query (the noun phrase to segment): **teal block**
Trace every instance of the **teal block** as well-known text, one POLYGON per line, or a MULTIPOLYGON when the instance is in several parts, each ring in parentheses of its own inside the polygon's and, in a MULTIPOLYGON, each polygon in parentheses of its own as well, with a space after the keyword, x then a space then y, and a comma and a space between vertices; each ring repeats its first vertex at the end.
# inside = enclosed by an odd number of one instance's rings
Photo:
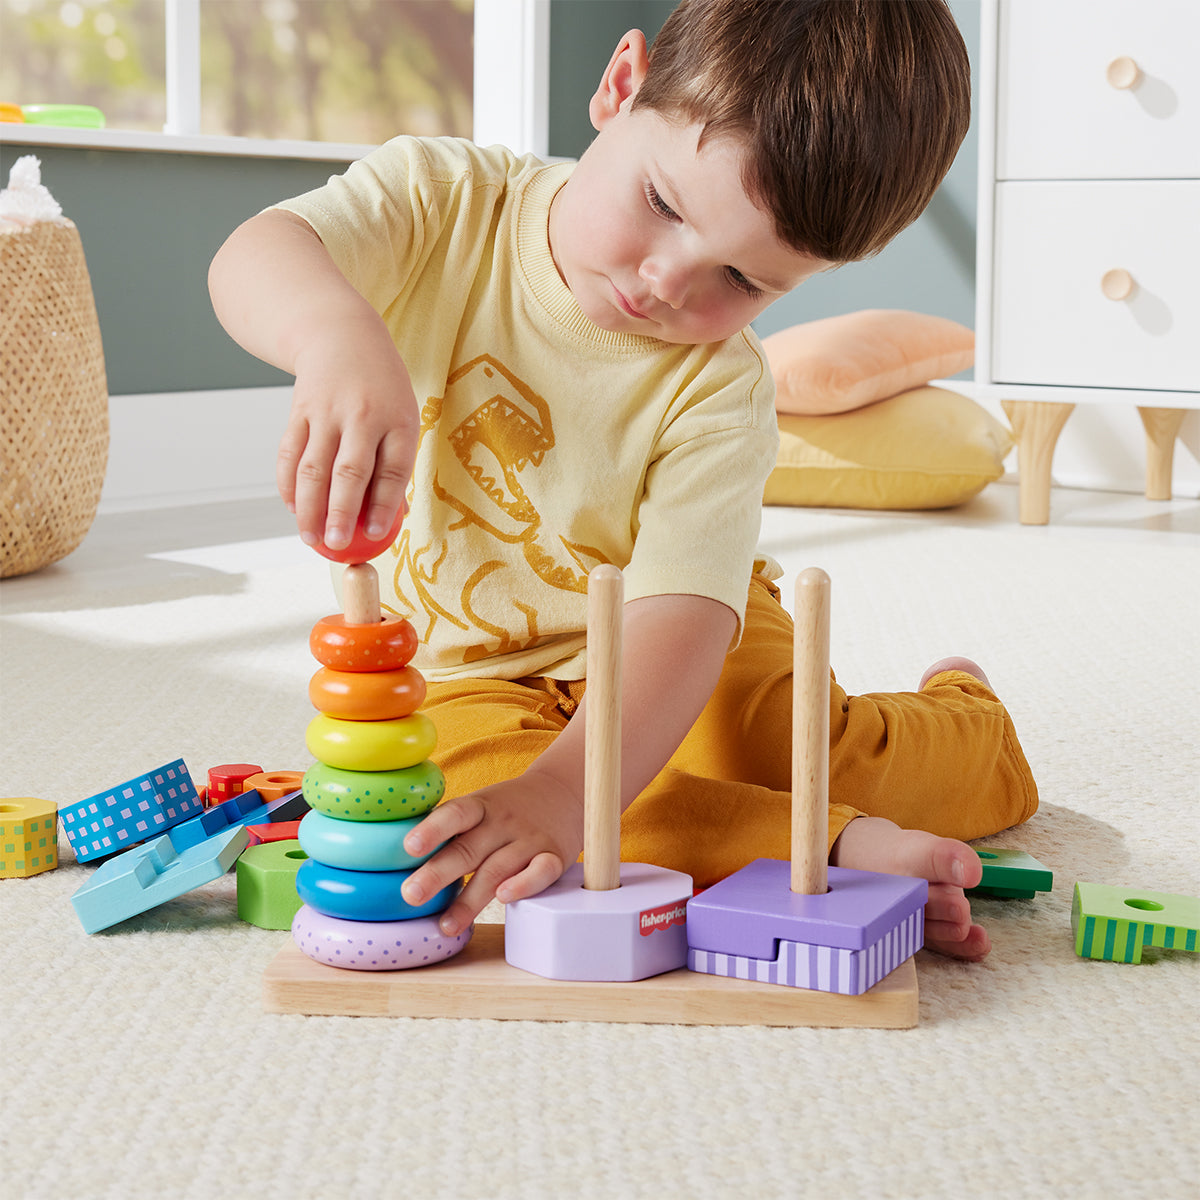
POLYGON ((1147 890, 1076 882, 1071 915, 1077 956, 1139 964, 1144 946, 1195 952, 1200 950, 1200 898, 1147 890))
POLYGON ((983 874, 979 886, 967 890, 967 894, 1003 898, 1032 899, 1037 892, 1052 891, 1053 873, 1036 859, 1022 850, 1002 847, 974 847, 983 865, 983 874))
POLYGON ((236 825, 178 852, 167 834, 110 859, 97 868, 88 881, 73 894, 71 901, 86 933, 94 933, 146 911, 220 877, 228 871, 248 844, 249 834, 244 825, 236 825))

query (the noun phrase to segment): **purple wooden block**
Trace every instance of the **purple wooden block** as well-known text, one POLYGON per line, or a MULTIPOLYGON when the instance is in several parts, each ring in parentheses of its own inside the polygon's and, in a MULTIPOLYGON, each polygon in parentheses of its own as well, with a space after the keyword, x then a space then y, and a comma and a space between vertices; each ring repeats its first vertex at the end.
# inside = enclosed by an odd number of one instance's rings
POLYGON ((689 948, 688 967, 695 972, 848 995, 861 995, 913 955, 923 942, 923 910, 918 910, 864 949, 856 950, 779 940, 775 958, 763 959, 689 948))
POLYGON ((555 883, 537 895, 505 906, 505 954, 508 964, 550 979, 577 981, 636 981, 685 966, 688 952, 685 923, 693 879, 686 874, 646 864, 621 863, 619 888, 605 891, 584 889, 582 864, 576 863, 555 883))
POLYGON ((823 895, 802 895, 790 891, 790 864, 787 860, 758 859, 697 896, 689 905, 687 931, 689 948, 750 958, 772 960, 777 957, 777 942, 784 941, 862 951, 924 907, 929 892, 926 880, 832 867, 828 869, 829 890, 823 895))

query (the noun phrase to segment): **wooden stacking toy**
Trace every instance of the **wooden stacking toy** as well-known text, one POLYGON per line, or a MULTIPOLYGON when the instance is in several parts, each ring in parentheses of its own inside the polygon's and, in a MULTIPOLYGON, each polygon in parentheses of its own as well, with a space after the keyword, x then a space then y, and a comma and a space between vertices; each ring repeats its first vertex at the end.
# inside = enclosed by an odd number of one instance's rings
POLYGON ((760 858, 696 897, 688 907, 688 965, 693 971, 849 995, 862 994, 912 956, 923 943, 923 914, 929 888, 925 880, 827 866, 829 722, 829 649, 830 583, 825 571, 810 567, 797 580, 793 695, 792 818, 791 862, 760 858))
MULTIPOLYGON (((599 571, 588 589, 607 616, 595 617, 589 599, 585 841, 583 866, 573 866, 558 884, 540 895, 507 905, 505 924, 481 923, 462 953, 418 971, 335 971, 288 940, 263 973, 263 1003, 268 1012, 336 1015, 784 1026, 804 1025, 909 1028, 918 1023, 917 977, 912 957, 859 995, 774 985, 745 970, 749 978, 688 970, 685 920, 692 922, 691 878, 681 874, 668 891, 647 893, 641 866, 619 862, 620 576, 611 568, 599 571)), ((892 917, 892 941, 900 942, 894 926, 921 921, 926 884, 907 879, 915 911, 892 917)), ((365 938, 404 923, 359 926, 365 938)), ((773 914, 742 915, 743 924, 768 924, 773 914)), ((840 877, 866 872, 831 873, 838 900, 846 889, 840 877)), ((820 861, 824 860, 825 803, 822 799, 820 861)), ((907 935, 902 947, 911 955, 920 938, 907 935)), ((347 872, 362 868, 361 860, 343 859, 347 872)), ((345 960, 353 956, 344 949, 339 966, 364 965, 345 960)), ((795 898, 796 903, 825 901, 817 895, 795 898)), ((340 827, 352 823, 334 816, 340 827)))
POLYGON ((573 864, 554 884, 536 896, 507 904, 505 918, 505 956, 508 964, 550 979, 589 981, 635 981, 684 967, 687 957, 685 918, 693 881, 687 874, 647 864, 621 864, 619 856, 620 824, 621 650, 623 576, 617 567, 605 563, 593 569, 589 577, 585 771, 585 836, 583 864, 573 864))
POLYGON ((313 628, 309 647, 322 667, 313 675, 308 692, 318 714, 308 727, 305 743, 318 761, 304 774, 302 790, 311 810, 299 823, 299 843, 307 858, 296 872, 296 889, 303 902, 292 923, 293 940, 304 954, 320 963, 357 970, 388 971, 430 964, 458 954, 471 938, 472 928, 450 938, 441 933, 437 917, 455 898, 459 884, 450 885, 420 906, 410 905, 401 894, 402 884, 427 856, 415 859, 403 850, 404 836, 441 800, 445 784, 440 769, 428 759, 436 744, 434 725, 419 709, 425 695, 425 680, 409 663, 418 643, 411 622, 381 613, 377 573, 369 563, 348 565, 343 578, 343 613, 322 618, 313 628))

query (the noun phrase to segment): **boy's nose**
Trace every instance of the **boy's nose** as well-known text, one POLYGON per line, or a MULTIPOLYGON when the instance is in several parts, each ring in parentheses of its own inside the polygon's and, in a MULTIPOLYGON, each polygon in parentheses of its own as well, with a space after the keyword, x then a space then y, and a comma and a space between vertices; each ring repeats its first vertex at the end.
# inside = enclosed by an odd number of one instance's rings
POLYGON ((683 264, 675 264, 660 258, 648 258, 643 261, 639 274, 649 287, 657 300, 675 310, 682 307, 687 297, 688 287, 688 272, 683 264))

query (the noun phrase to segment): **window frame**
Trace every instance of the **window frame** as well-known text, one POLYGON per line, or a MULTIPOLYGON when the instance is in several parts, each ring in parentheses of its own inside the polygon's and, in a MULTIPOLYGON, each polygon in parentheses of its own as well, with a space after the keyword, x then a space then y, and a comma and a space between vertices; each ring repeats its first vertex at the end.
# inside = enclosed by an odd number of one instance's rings
MULTIPOLYGON (((0 124, 0 142, 20 144, 313 160, 352 161, 375 147, 366 144, 230 137, 200 134, 200 0, 166 0, 166 117, 163 133, 114 129, 89 130, 0 124)), ((482 145, 501 143, 518 152, 548 156, 549 0, 475 0, 473 139, 482 145)))

